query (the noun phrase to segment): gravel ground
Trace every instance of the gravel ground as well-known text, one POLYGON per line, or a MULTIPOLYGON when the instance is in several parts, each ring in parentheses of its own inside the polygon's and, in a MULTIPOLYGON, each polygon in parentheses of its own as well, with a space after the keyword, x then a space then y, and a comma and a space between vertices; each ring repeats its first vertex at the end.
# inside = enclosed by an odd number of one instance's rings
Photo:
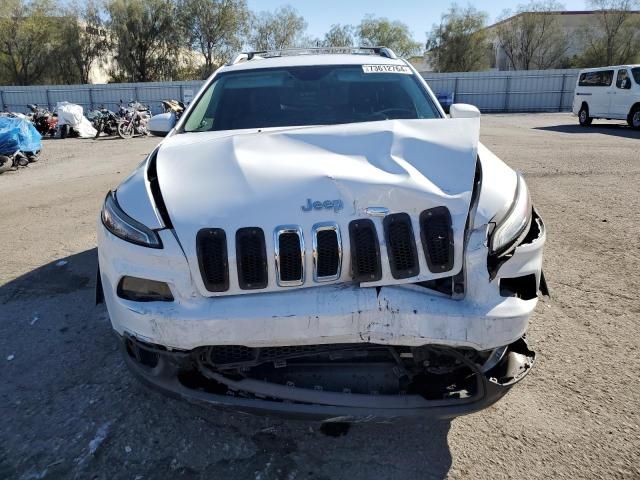
POLYGON ((325 436, 316 423, 247 416, 200 408, 149 391, 135 381, 123 365, 104 307, 94 307, 95 221, 106 191, 117 184, 156 144, 158 139, 45 141, 42 161, 25 169, 0 176, 0 393, 0 478, 37 479, 45 478, 150 479, 155 478, 348 479, 393 478, 640 478, 640 387, 640 334, 638 330, 640 270, 640 133, 610 121, 588 129, 578 128, 576 119, 566 114, 484 116, 482 124, 482 141, 516 169, 523 171, 548 230, 545 271, 554 298, 540 303, 530 325, 530 340, 539 357, 536 369, 501 402, 480 413, 447 421, 414 421, 386 425, 358 424, 341 437, 325 436))

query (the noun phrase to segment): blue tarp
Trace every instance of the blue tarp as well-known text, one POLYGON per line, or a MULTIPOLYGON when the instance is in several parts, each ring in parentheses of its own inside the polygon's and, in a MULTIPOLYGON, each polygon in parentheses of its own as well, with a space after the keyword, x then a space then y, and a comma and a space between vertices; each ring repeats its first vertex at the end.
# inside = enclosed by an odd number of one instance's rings
POLYGON ((0 117, 0 154, 12 154, 19 150, 25 153, 35 153, 41 150, 41 135, 29 121, 20 118, 4 117, 0 117))

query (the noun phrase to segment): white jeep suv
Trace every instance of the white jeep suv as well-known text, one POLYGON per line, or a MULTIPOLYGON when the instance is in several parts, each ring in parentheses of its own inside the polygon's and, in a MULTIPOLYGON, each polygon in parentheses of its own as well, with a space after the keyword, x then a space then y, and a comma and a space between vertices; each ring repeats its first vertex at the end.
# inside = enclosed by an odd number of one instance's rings
POLYGON ((453 105, 448 119, 420 74, 385 47, 244 53, 212 75, 175 126, 160 117, 149 129, 171 132, 127 180, 107 195, 98 225, 99 263, 98 301, 104 299, 128 366, 146 383, 188 400, 246 411, 264 411, 323 419, 389 418, 414 415, 449 417, 478 410, 495 402, 530 371, 536 357, 523 339, 539 293, 547 290, 541 270, 545 229, 531 202, 525 180, 479 143, 480 112, 470 105, 453 105))

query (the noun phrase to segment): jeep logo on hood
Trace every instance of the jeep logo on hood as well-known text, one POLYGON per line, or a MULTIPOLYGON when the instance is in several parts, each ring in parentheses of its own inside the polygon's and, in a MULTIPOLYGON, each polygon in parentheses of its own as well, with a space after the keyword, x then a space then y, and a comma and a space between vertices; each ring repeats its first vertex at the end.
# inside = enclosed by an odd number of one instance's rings
POLYGON ((333 209, 336 213, 343 209, 343 204, 342 200, 336 200, 314 201, 311 199, 307 199, 306 205, 302 205, 301 208, 304 212, 308 212, 312 210, 333 209))

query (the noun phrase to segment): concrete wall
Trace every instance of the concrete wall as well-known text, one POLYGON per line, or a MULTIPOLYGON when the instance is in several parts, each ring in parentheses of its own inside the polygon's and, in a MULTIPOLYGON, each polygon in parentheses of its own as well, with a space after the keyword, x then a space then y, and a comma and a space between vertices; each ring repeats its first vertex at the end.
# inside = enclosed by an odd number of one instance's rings
MULTIPOLYGON (((577 80, 578 70, 548 70, 546 71, 477 72, 461 73, 422 73, 434 92, 439 93, 455 93, 455 102, 460 103, 469 103, 477 106, 482 112, 511 112, 566 111, 570 110, 573 98, 573 91, 577 80)), ((0 87, 0 106, 6 105, 9 111, 27 112, 27 104, 35 103, 53 109, 58 101, 67 101, 82 105, 86 111, 103 106, 113 110, 117 109, 120 100, 125 102, 135 99, 150 106, 154 114, 162 112, 161 99, 180 99, 188 103, 196 93, 204 81, 189 81, 187 82, 160 82, 98 85, 38 86, 25 87, 15 86, 0 87)))

